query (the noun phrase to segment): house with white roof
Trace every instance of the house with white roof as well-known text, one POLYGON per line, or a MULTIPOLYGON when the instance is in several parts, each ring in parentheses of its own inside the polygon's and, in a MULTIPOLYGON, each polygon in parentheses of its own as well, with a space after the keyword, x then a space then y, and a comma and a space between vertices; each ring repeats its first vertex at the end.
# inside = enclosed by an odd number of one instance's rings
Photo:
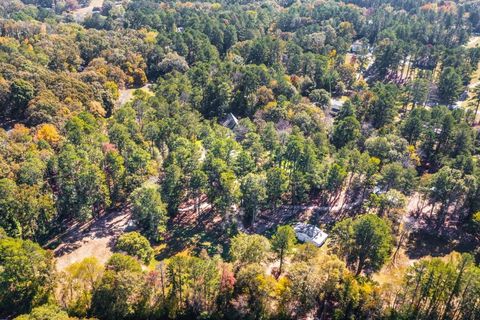
POLYGON ((328 234, 327 234, 315 226, 310 224, 301 223, 297 223, 294 227, 297 239, 303 242, 308 242, 312 243, 318 247, 322 246, 328 237, 328 234))

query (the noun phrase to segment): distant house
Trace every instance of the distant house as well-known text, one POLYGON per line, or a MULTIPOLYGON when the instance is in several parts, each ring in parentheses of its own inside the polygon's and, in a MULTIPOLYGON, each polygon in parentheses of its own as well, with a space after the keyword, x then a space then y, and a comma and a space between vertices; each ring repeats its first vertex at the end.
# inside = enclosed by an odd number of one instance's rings
POLYGON ((221 125, 230 129, 233 131, 235 128, 239 126, 239 120, 231 113, 230 113, 221 121, 221 125))
POLYGON ((297 223, 294 227, 297 239, 303 242, 308 242, 313 244, 318 247, 322 246, 328 237, 328 234, 327 234, 318 228, 313 225, 309 224, 301 223, 297 223))
POLYGON ((350 51, 353 53, 358 54, 364 52, 365 49, 368 49, 368 46, 365 45, 363 41, 359 40, 356 40, 351 46, 350 51))
POLYGON ((330 116, 334 117, 338 116, 337 115, 340 111, 343 106, 344 103, 345 102, 339 99, 333 99, 331 100, 331 104, 330 113, 329 111, 330 116))
POLYGON ((231 130, 234 134, 237 141, 242 141, 245 137, 245 136, 248 131, 247 127, 243 126, 235 116, 231 113, 228 113, 220 122, 221 125, 231 130))

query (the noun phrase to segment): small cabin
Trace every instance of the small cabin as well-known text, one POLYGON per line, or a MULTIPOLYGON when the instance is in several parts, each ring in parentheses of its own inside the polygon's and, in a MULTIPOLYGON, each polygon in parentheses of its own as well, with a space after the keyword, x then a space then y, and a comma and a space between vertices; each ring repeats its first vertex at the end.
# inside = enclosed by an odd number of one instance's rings
POLYGON ((294 226, 294 230, 296 234, 297 239, 303 242, 308 242, 313 244, 318 247, 321 247, 325 242, 328 237, 328 235, 320 229, 310 224, 298 223, 294 226))
POLYGON ((221 125, 233 131, 235 128, 239 126, 239 120, 231 113, 230 113, 221 121, 221 125))
POLYGON ((368 48, 364 43, 364 42, 360 40, 356 40, 351 46, 350 51, 355 54, 359 54, 363 52, 368 48))
POLYGON ((330 111, 329 113, 331 117, 336 117, 342 108, 344 103, 344 101, 337 99, 331 99, 331 104, 330 111))

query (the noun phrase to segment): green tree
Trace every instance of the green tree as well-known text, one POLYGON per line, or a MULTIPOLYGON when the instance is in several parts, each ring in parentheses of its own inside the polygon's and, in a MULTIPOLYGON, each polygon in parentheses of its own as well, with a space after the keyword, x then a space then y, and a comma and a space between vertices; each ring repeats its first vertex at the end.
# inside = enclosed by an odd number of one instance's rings
POLYGON ((333 247, 339 250, 335 252, 344 257, 349 267, 355 270, 357 277, 363 270, 368 272, 377 271, 381 268, 388 258, 392 248, 392 239, 391 230, 386 221, 372 214, 365 214, 354 219, 349 218, 337 223, 332 231, 332 239, 333 247))
POLYGON ((9 179, 0 179, 0 227, 4 229, 9 236, 19 237, 33 239, 43 236, 51 227, 51 220, 55 217, 56 211, 55 204, 51 192, 47 192, 41 184, 31 186, 27 185, 18 185, 13 181, 9 179))
POLYGON ((21 167, 18 173, 18 177, 17 182, 20 184, 26 184, 32 186, 36 184, 40 184, 43 180, 46 170, 46 165, 44 161, 36 154, 32 153, 28 153, 26 156, 26 160, 22 163, 21 167))
POLYGON ((390 84, 386 84, 388 85, 377 83, 373 90, 376 95, 371 108, 371 117, 372 123, 375 128, 380 128, 393 122, 398 113, 397 99, 398 95, 398 88, 394 85, 390 84))
POLYGON ((308 200, 308 194, 312 185, 307 181, 307 174, 306 174, 299 170, 295 170, 291 173, 290 180, 291 202, 293 205, 297 204, 301 204, 308 200))
POLYGON ((388 217, 391 212, 395 213, 404 208, 407 203, 407 199, 404 194, 399 191, 394 189, 391 189, 386 192, 378 195, 373 193, 370 196, 370 205, 374 207, 378 208, 378 214, 381 216, 386 216, 388 217))
POLYGON ((168 264, 167 271, 168 269, 168 279, 171 284, 172 288, 170 294, 172 301, 177 308, 173 310, 181 309, 177 311, 182 311, 187 301, 188 293, 188 281, 190 265, 190 258, 186 255, 181 254, 177 254, 171 258, 168 264))
POLYGON ((416 108, 409 113, 407 117, 403 123, 401 127, 401 132, 403 137, 407 140, 409 144, 414 145, 420 139, 421 135, 424 131, 424 120, 421 118, 426 114, 426 110, 423 108, 416 108))
POLYGON ((457 73, 453 67, 446 67, 442 72, 439 80, 438 87, 439 95, 443 102, 449 105, 453 103, 457 100, 461 93, 463 89, 463 85, 461 76, 457 73))
POLYGON ((345 146, 355 142, 359 138, 361 134, 360 130, 361 128, 360 124, 357 119, 353 116, 349 116, 335 123, 333 130, 332 137, 332 143, 339 149, 345 146))
POLYGON ((244 150, 240 152, 240 153, 235 160, 235 174, 240 177, 246 176, 248 174, 254 171, 256 167, 254 159, 251 157, 250 153, 244 150))
POLYGON ((124 252, 129 255, 136 257, 143 262, 148 265, 152 258, 154 253, 149 241, 138 232, 130 232, 124 234, 120 236, 115 245, 116 250, 124 252))
POLYGON ((473 227, 474 232, 474 236, 478 239, 480 239, 480 211, 478 211, 473 214, 471 219, 471 223, 473 227))
POLYGON ((183 174, 182 170, 177 164, 171 164, 165 168, 165 176, 162 183, 162 197, 166 202, 169 214, 173 216, 178 212, 178 208, 181 202, 184 189, 183 181, 183 174))
POLYGON ((344 279, 348 274, 344 262, 334 255, 320 254, 318 252, 306 261, 296 261, 292 263, 286 276, 289 280, 287 290, 285 290, 286 296, 286 300, 295 306, 292 310, 301 314, 306 314, 316 307, 320 308, 325 316, 333 313, 327 306, 335 300, 334 294, 339 291, 343 290, 342 283, 344 279))
POLYGON ((199 214, 200 204, 200 198, 202 194, 206 192, 208 177, 202 170, 197 169, 193 171, 189 182, 189 186, 191 191, 191 195, 193 196, 195 203, 195 209, 197 214, 199 214))
POLYGON ((244 208, 245 214, 249 224, 254 224, 256 219, 257 214, 266 200, 266 189, 265 184, 266 182, 264 177, 253 173, 249 173, 242 181, 241 185, 242 201, 241 203, 243 208, 244 208))
POLYGON ((95 257, 91 257, 72 264, 65 269, 58 280, 57 295, 60 305, 67 310, 69 314, 79 317, 85 317, 90 309, 93 290, 102 276, 104 271, 104 266, 95 257))
POLYGON ((132 217, 137 223, 142 230, 142 232, 146 237, 152 241, 160 241, 162 238, 162 234, 165 230, 167 217, 165 205, 163 203, 157 186, 153 185, 146 185, 136 189, 131 195, 130 198, 132 205, 132 217))
POLYGON ((272 293, 275 289, 275 281, 273 277, 265 274, 264 267, 258 264, 249 264, 238 271, 236 278, 235 291, 241 292, 241 300, 246 300, 244 310, 241 310, 241 317, 244 318, 254 317, 263 318, 268 318, 272 315, 271 304, 274 302, 272 293))
POLYGON ((105 174, 96 163, 91 161, 88 157, 88 153, 78 148, 75 148, 71 143, 64 147, 62 151, 58 156, 58 180, 59 194, 57 203, 59 208, 60 214, 64 217, 73 218, 81 220, 88 220, 94 215, 110 205, 110 199, 105 174))
POLYGON ((475 105, 475 109, 473 115, 472 121, 472 125, 475 125, 477 117, 478 117, 478 113, 480 106, 480 85, 478 85, 474 88, 473 93, 473 97, 475 105))
POLYGON ((453 205, 457 210, 464 199, 464 196, 468 188, 466 183, 469 183, 465 180, 461 171, 445 166, 432 176, 428 188, 428 197, 432 205, 432 213, 436 208, 437 204, 440 204, 437 214, 437 228, 440 228, 444 224, 449 208, 453 205))
POLYGON ((29 101, 34 97, 35 93, 35 88, 30 82, 20 79, 14 81, 11 85, 10 92, 11 96, 10 97, 10 102, 12 106, 11 112, 13 116, 18 117, 16 118, 22 117, 27 108, 29 101))
POLYGON ((215 303, 218 295, 220 283, 219 262, 217 258, 210 258, 205 252, 199 257, 192 257, 190 279, 192 293, 190 297, 190 304, 199 306, 197 313, 210 313, 215 310, 215 303))
POLYGON ((387 164, 382 168, 381 172, 380 183, 384 188, 385 190, 396 189, 403 192, 403 193, 408 194, 413 191, 416 185, 416 173, 415 169, 411 168, 404 168, 401 163, 396 162, 387 164))
POLYGON ((268 200, 271 204, 274 209, 279 205, 284 194, 288 189, 288 177, 287 173, 284 169, 277 167, 272 167, 267 172, 267 183, 266 181, 267 196, 268 200))
POLYGON ((334 203, 338 198, 347 176, 347 172, 345 168, 339 164, 335 163, 328 169, 327 177, 325 183, 325 189, 329 192, 330 196, 329 202, 334 203))
POLYGON ((190 311, 196 314, 210 314, 214 309, 215 305, 214 303, 218 295, 218 290, 220 283, 220 276, 217 259, 213 259, 203 254, 199 257, 195 257, 182 253, 180 253, 169 259, 167 267, 169 281, 171 285, 170 298, 174 307, 170 309, 170 315, 175 316, 184 313, 189 306, 191 307, 190 311))
POLYGON ((137 318, 141 310, 143 297, 142 293, 145 286, 145 278, 141 272, 141 268, 137 261, 131 257, 125 256, 121 259, 122 255, 114 254, 107 263, 106 267, 106 271, 93 292, 91 311, 92 315, 99 318, 108 320, 134 318, 137 318))
POLYGON ((270 243, 267 238, 260 235, 249 235, 241 233, 231 239, 230 254, 232 260, 240 265, 255 263, 260 263, 265 261, 267 255, 270 249, 270 243))
POLYGON ((225 223, 230 223, 232 217, 230 216, 231 212, 231 208, 239 202, 241 195, 240 186, 233 172, 231 171, 227 171, 220 174, 219 185, 219 194, 213 199, 213 203, 215 207, 223 213, 225 217, 225 223))
POLYGON ((119 253, 114 253, 105 264, 105 269, 116 272, 126 271, 133 272, 141 272, 142 268, 138 260, 131 256, 125 254, 119 253))
POLYGON ((280 145, 279 137, 276 129, 273 123, 272 122, 268 122, 265 127, 261 134, 261 140, 266 150, 270 151, 270 153, 275 154, 278 149, 279 149, 280 145))
POLYGON ((319 106, 323 109, 327 109, 330 105, 330 101, 331 97, 328 91, 327 91, 323 89, 316 89, 311 91, 309 95, 309 99, 314 103, 319 106))
POLYGON ((271 241, 272 245, 272 251, 276 253, 277 256, 280 261, 279 272, 279 276, 283 270, 284 258, 290 254, 296 242, 296 237, 294 229, 290 226, 286 225, 277 227, 276 232, 271 241))
POLYGON ((32 307, 38 306, 47 302, 53 292, 55 271, 54 258, 51 252, 43 250, 39 245, 27 240, 16 239, 0 235, 0 315, 10 316, 14 313, 18 313, 29 312, 32 307))
POLYGON ((112 200, 113 201, 119 201, 123 199, 123 195, 125 179, 126 170, 124 164, 124 159, 117 150, 112 150, 107 153, 105 157, 104 164, 104 170, 106 173, 106 180, 112 200))
POLYGON ((429 91, 430 81, 429 83, 428 79, 422 78, 416 78, 412 83, 408 85, 408 91, 410 96, 410 100, 412 103, 414 108, 419 104, 423 105, 426 101, 429 91))
POLYGON ((454 252, 449 255, 441 258, 425 258, 418 261, 405 272, 401 286, 398 291, 397 302, 391 313, 400 318, 439 319, 467 319, 474 318, 479 311, 478 305, 474 301, 478 301, 478 292, 480 285, 478 278, 480 274, 480 270, 474 263, 472 256, 468 254, 459 254, 454 252))

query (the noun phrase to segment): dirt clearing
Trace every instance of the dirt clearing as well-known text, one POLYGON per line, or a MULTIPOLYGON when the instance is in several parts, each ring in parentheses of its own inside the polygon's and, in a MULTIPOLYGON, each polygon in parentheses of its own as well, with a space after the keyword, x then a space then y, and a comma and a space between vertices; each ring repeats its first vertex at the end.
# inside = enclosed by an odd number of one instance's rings
POLYGON ((88 257, 95 256, 101 263, 105 263, 112 254, 112 247, 118 236, 125 232, 128 226, 130 220, 131 214, 129 210, 126 209, 121 211, 115 211, 107 214, 89 223, 82 225, 76 225, 61 238, 61 243, 54 251, 56 258, 57 270, 61 271, 73 263, 81 261, 88 257))

